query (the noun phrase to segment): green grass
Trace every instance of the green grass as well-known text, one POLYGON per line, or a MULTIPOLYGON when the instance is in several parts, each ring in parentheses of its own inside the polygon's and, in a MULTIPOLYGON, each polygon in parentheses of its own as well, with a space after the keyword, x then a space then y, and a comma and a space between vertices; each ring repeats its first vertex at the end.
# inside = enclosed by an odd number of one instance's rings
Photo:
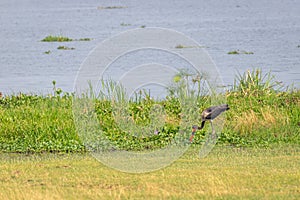
MULTIPOLYGON (((300 145, 300 90, 283 90, 270 73, 262 74, 261 70, 257 69, 238 76, 233 88, 224 95, 231 108, 226 114, 226 120, 222 131, 219 135, 218 144, 247 147, 268 147, 273 145, 282 144, 300 145)), ((180 96, 187 95, 180 90, 187 87, 194 96, 195 107, 190 114, 195 117, 199 116, 202 110, 210 105, 210 98, 202 87, 202 78, 184 73, 174 76, 174 86, 170 86, 170 94, 166 99, 158 101, 154 100, 146 93, 141 93, 137 95, 127 103, 127 110, 118 110, 118 104, 112 104, 110 97, 114 95, 115 90, 120 92, 116 95, 122 96, 122 91, 115 89, 113 83, 104 84, 104 88, 108 89, 109 95, 100 97, 94 101, 94 107, 89 110, 82 108, 79 112, 81 118, 90 119, 90 113, 95 113, 104 134, 118 148, 135 151, 161 148, 167 145, 177 136, 184 111, 180 103, 180 96), (126 112, 128 121, 121 121, 121 125, 135 125, 139 128, 133 131, 139 135, 133 135, 131 131, 121 127, 115 120, 115 112, 126 112), (135 131, 143 130, 143 126, 150 125, 153 119, 157 120, 152 123, 154 133, 156 124, 162 123, 159 134, 155 135, 145 136, 135 131), (153 113, 153 105, 158 105, 165 110, 165 113, 153 113), (192 90, 194 86, 200 86, 202 91, 192 90), (193 85, 184 84, 189 80, 193 85), (152 117, 157 116, 163 116, 163 119, 152 117)), ((73 106, 74 95, 63 92, 60 88, 56 88, 56 84, 54 80, 53 85, 53 94, 46 96, 29 94, 1 95, 0 100, 0 152, 86 152, 85 144, 90 144, 79 136, 74 123, 73 106)), ((201 144, 211 127, 206 125, 203 130, 197 132, 194 141, 195 146, 201 144)), ((189 124, 200 123, 200 119, 190 117, 189 124)))
MULTIPOLYGON (((46 96, 20 93, 8 96, 0 92, 0 199, 300 199, 300 170, 300 91, 290 88, 284 89, 270 73, 263 74, 259 68, 238 75, 231 90, 223 94, 231 108, 226 113, 226 120, 217 144, 206 158, 199 159, 199 147, 210 127, 205 125, 205 129, 197 132, 193 143, 184 155, 169 166, 157 171, 139 174, 124 173, 108 168, 86 153, 85 142, 77 133, 74 122, 73 107, 74 94, 64 92, 53 83, 53 93, 46 96)), ((135 151, 160 148, 168 144, 178 131, 183 111, 180 101, 180 96, 191 94, 197 99, 197 116, 206 107, 210 106, 210 98, 203 87, 202 76, 182 72, 174 77, 174 85, 170 86, 168 98, 159 101, 153 100, 147 92, 138 93, 128 103, 129 118, 137 125, 149 125, 151 121, 151 108, 155 103, 160 105, 167 111, 163 128, 160 134, 148 137, 128 137, 130 133, 117 127, 113 113, 120 110, 113 107, 111 96, 123 102, 123 90, 112 82, 102 82, 106 93, 101 95, 94 101, 95 105, 91 109, 96 112, 97 119, 105 133, 119 148, 135 151)), ((83 107, 81 117, 88 119, 92 114, 88 108, 83 107)))
POLYGON ((98 162, 93 158, 84 154, 44 154, 40 155, 32 154, 27 155, 21 154, 0 154, 0 199, 7 199, 300 199, 300 186, 300 150, 299 146, 283 146, 269 149, 253 148, 235 148, 218 146, 205 158, 199 159, 197 150, 192 148, 182 157, 166 168, 154 172, 141 174, 129 174, 113 170, 98 162))
POLYGON ((227 93, 227 99, 232 111, 228 113, 227 119, 229 119, 226 123, 225 128, 223 131, 222 137, 226 138, 227 133, 232 138, 228 140, 233 144, 235 139, 237 145, 250 144, 257 144, 267 146, 273 143, 292 142, 299 143, 300 128, 298 124, 300 121, 300 90, 284 89, 281 82, 276 81, 275 77, 269 73, 263 74, 259 68, 254 70, 245 72, 243 75, 239 74, 234 85, 233 90, 227 93))
POLYGON ((1 115, 0 118, 1 124, 0 122, 1 131, 0 136, 0 147, 1 151, 12 152, 21 152, 62 151, 81 151, 83 148, 75 131, 72 119, 71 104, 72 103, 68 97, 49 97, 41 98, 40 96, 20 94, 9 99, 2 99, 2 107, 0 110, 1 115))

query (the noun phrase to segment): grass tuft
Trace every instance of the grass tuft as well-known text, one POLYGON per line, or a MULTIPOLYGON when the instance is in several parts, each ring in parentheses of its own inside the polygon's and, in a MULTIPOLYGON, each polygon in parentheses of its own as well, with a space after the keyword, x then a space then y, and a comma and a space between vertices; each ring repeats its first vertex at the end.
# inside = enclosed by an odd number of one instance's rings
POLYGON ((251 71, 249 70, 243 74, 237 74, 239 75, 235 78, 233 87, 233 91, 240 92, 241 95, 250 96, 259 96, 260 94, 267 95, 274 94, 274 92, 278 91, 283 88, 283 86, 281 82, 276 81, 274 76, 269 72, 265 74, 262 73, 262 70, 257 68, 258 69, 254 69, 251 71))

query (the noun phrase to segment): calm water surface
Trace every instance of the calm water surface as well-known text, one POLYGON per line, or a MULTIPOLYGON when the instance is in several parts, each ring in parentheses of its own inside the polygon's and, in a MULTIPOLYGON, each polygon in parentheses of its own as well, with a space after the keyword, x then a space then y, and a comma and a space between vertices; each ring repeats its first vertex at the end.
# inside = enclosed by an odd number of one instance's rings
POLYGON ((278 0, 270 1, 266 0, 240 1, 236 0, 216 1, 188 0, 184 1, 166 0, 162 1, 154 0, 150 1, 144 0, 107 1, 91 0, 55 0, 49 1, 27 0, 0 0, 0 25, 0 93, 9 94, 20 91, 24 92, 47 93, 52 89, 52 80, 56 80, 57 86, 66 91, 72 91, 75 78, 81 64, 92 49, 105 39, 127 30, 143 26, 169 28, 183 33, 205 47, 217 66, 226 85, 231 85, 236 74, 258 66, 266 72, 271 70, 278 79, 288 85, 294 83, 296 87, 300 88, 300 1, 294 0, 278 0), (50 34, 55 35, 62 35, 77 39, 82 38, 92 38, 93 40, 85 42, 76 41, 67 43, 47 43, 39 41, 50 34), (234 50, 248 51, 255 53, 250 55, 228 55, 227 53, 234 50), (122 6, 122 9, 96 9, 100 6, 122 6), (58 50, 57 47, 63 45, 75 48, 74 50, 58 50), (45 55, 46 50, 52 52, 45 55))

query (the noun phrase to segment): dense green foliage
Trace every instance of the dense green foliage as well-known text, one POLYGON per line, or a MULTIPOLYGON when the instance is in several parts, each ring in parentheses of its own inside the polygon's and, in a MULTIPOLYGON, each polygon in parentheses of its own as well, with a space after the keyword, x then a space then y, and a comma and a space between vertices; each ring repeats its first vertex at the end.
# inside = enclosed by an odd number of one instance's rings
MULTIPOLYGON (((226 114, 225 126, 219 136, 218 144, 244 146, 266 146, 279 143, 300 144, 300 90, 278 90, 278 84, 269 73, 263 76, 260 70, 255 70, 238 76, 233 88, 226 93, 227 102, 231 108, 226 114)), ((84 144, 76 132, 73 117, 72 106, 73 94, 63 93, 60 89, 55 87, 54 81, 54 94, 46 96, 27 94, 18 94, 0 97, 0 151, 7 152, 41 152, 45 151, 52 152, 62 151, 66 152, 85 151, 84 144)), ((112 101, 103 99, 95 99, 95 112, 103 131, 109 139, 120 148, 130 150, 138 150, 160 148, 168 144, 178 133, 182 116, 182 110, 179 99, 174 94, 173 88, 170 95, 164 100, 154 100, 146 93, 129 102, 128 111, 131 121, 140 126, 147 126, 150 122, 151 109, 155 105, 160 105, 165 111, 165 121, 163 127, 158 134, 153 134, 149 136, 137 135, 127 132, 117 126, 114 119, 112 101)), ((198 113, 210 105, 209 96, 197 96, 198 113)), ((201 144, 209 126, 205 126, 203 130, 197 132, 193 145, 201 144)))
POLYGON ((0 118, 0 149, 3 151, 12 152, 61 151, 81 151, 83 148, 77 135, 76 134, 73 123, 72 118, 71 106, 72 102, 69 96, 59 97, 60 96, 44 97, 33 95, 18 94, 20 95, 16 95, 7 97, 1 99, 0 118))

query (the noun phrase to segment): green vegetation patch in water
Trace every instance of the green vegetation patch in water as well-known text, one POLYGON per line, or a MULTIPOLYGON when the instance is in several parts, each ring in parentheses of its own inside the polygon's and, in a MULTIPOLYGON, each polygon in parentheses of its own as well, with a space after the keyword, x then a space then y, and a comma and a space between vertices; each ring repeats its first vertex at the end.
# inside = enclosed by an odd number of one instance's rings
POLYGON ((122 6, 98 6, 97 8, 98 10, 111 9, 123 9, 128 7, 122 6))
POLYGON ((235 50, 233 51, 229 51, 227 54, 235 55, 240 54, 254 54, 254 53, 250 51, 239 50, 235 50))
POLYGON ((75 48, 74 47, 60 46, 56 48, 59 50, 74 50, 75 48))
POLYGON ((67 37, 61 36, 56 36, 50 35, 48 36, 47 36, 43 39, 40 41, 45 42, 69 42, 74 40, 72 39, 67 37))
POLYGON ((68 37, 62 36, 57 36, 50 35, 46 36, 43 40, 42 38, 41 42, 64 42, 79 41, 90 41, 91 39, 92 38, 87 38, 73 39, 68 37))
POLYGON ((177 49, 190 48, 205 48, 205 46, 187 46, 180 44, 179 44, 174 47, 177 49))

